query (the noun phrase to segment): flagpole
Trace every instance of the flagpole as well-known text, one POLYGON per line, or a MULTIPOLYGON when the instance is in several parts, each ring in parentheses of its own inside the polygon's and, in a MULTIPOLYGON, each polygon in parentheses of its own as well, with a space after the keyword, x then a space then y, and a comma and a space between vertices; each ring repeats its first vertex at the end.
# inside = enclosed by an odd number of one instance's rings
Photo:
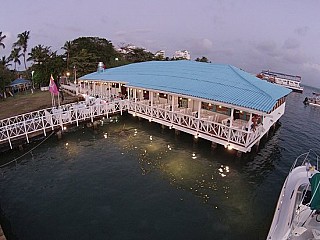
POLYGON ((60 93, 58 93, 58 106, 60 106, 60 98, 59 97, 60 93))
POLYGON ((52 107, 54 104, 53 94, 51 92, 51 99, 52 107))

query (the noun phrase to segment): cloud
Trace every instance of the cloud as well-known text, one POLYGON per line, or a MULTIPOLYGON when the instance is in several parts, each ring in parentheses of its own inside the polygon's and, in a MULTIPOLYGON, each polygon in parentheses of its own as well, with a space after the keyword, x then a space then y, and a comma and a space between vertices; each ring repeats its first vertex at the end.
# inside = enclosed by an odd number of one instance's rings
POLYGON ((306 36, 309 30, 309 27, 305 26, 297 28, 293 31, 298 35, 301 36, 306 36))
POLYGON ((316 72, 320 73, 320 64, 316 63, 310 63, 308 62, 303 64, 303 68, 304 68, 309 71, 318 71, 316 72))
POLYGON ((267 55, 273 57, 278 57, 280 55, 279 52, 277 45, 274 41, 263 41, 265 42, 260 42, 256 44, 255 49, 260 53, 263 55, 267 55))
POLYGON ((296 64, 303 64, 307 61, 307 57, 302 53, 298 51, 291 52, 287 51, 288 52, 284 52, 282 58, 283 62, 287 64, 287 63, 296 64))
POLYGON ((206 38, 201 38, 203 39, 195 39, 188 41, 184 48, 190 51, 196 57, 202 55, 208 56, 209 54, 213 52, 213 42, 210 40, 206 38))
POLYGON ((283 46, 284 49, 292 50, 293 49, 298 49, 300 46, 300 42, 296 39, 292 38, 287 39, 284 43, 283 46))

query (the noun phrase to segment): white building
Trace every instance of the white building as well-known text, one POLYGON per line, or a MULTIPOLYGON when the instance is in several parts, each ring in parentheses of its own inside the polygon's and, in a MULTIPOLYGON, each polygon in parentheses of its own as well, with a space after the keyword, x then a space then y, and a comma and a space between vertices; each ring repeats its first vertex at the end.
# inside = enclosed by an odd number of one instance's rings
POLYGON ((165 59, 165 51, 164 50, 160 50, 156 52, 155 55, 156 58, 160 58, 165 59))
POLYGON ((177 51, 176 51, 173 57, 175 59, 184 59, 189 60, 191 59, 190 54, 187 50, 179 50, 177 51))
POLYGON ((138 48, 134 45, 128 45, 121 47, 118 49, 117 50, 117 51, 123 54, 127 54, 131 52, 135 49, 136 49, 138 48))

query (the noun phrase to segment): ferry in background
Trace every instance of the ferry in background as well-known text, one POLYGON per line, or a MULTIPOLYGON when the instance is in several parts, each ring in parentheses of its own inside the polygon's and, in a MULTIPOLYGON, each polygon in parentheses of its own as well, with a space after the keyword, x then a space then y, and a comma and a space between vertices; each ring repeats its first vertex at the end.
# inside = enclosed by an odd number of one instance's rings
POLYGON ((302 93, 303 91, 303 87, 300 86, 301 80, 301 76, 297 76, 286 74, 276 72, 268 71, 263 70, 262 72, 257 75, 257 77, 261 79, 266 80, 269 82, 292 89, 294 91, 302 93))

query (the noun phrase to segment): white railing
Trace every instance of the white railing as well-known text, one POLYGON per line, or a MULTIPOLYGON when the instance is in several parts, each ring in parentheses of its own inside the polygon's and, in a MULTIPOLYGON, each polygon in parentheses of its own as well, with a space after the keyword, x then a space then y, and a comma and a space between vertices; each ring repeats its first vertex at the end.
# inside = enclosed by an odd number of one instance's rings
POLYGON ((158 108, 158 106, 150 106, 148 102, 139 102, 130 101, 129 103, 128 110, 137 114, 146 116, 148 119, 155 120, 160 120, 168 124, 167 125, 174 128, 179 127, 179 129, 183 128, 187 129, 192 130, 196 133, 200 133, 209 137, 214 141, 214 139, 219 139, 225 142, 225 144, 232 143, 242 147, 247 148, 255 143, 262 135, 264 130, 262 125, 257 126, 255 131, 240 129, 236 127, 232 127, 213 121, 196 118, 195 116, 177 111, 171 111, 168 109, 158 108))
POLYGON ((96 101, 89 104, 85 102, 74 103, 63 105, 57 108, 56 107, 44 109, 32 112, 1 120, 0 121, 0 143, 7 141, 12 149, 12 141, 18 138, 25 137, 29 144, 29 135, 41 131, 46 135, 46 130, 49 129, 53 130, 54 128, 59 127, 63 128, 64 125, 76 123, 78 126, 78 123, 89 119, 93 121, 95 117, 102 116, 106 116, 120 111, 121 115, 123 111, 127 110, 127 100, 121 100, 110 102, 100 101, 96 101))
POLYGON ((104 116, 119 112, 122 114, 123 111, 129 110, 129 112, 138 114, 147 119, 157 121, 165 124, 174 128, 178 128, 183 131, 194 134, 199 134, 209 140, 226 145, 230 143, 243 149, 248 149, 262 136, 264 130, 260 124, 255 131, 245 130, 235 127, 231 127, 221 123, 195 117, 195 116, 178 111, 172 111, 168 109, 160 108, 156 105, 152 106, 147 102, 140 101, 118 100, 107 102, 100 99, 92 99, 90 103, 82 102, 63 105, 57 108, 56 107, 44 109, 1 120, 0 121, 0 143, 7 141, 12 149, 12 141, 18 138, 25 137, 28 143, 30 134, 41 131, 46 135, 46 130, 58 127, 62 129, 65 125, 72 124, 87 120, 93 121, 95 117, 104 116))

